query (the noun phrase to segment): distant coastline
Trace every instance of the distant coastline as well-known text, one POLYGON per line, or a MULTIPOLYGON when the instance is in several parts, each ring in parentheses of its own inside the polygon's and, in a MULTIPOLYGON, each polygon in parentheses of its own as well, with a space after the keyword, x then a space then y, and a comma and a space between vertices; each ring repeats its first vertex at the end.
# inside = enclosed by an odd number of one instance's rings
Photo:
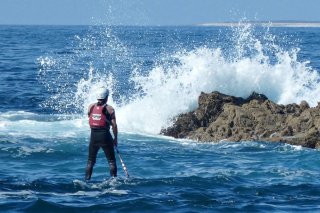
POLYGON ((287 21, 289 22, 284 21, 270 22, 265 22, 261 21, 263 22, 215 22, 201 23, 196 25, 199 26, 211 26, 216 27, 229 27, 242 26, 248 24, 248 23, 251 24, 258 26, 278 27, 320 27, 320 22, 305 22, 301 21, 293 22, 287 21))

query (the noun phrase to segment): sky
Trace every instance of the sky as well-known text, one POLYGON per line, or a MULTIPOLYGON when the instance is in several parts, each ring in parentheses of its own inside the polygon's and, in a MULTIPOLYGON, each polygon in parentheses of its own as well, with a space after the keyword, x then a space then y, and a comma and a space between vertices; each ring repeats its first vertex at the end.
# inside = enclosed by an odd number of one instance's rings
POLYGON ((320 21, 320 0, 0 0, 0 24, 37 25, 87 25, 98 24, 121 25, 153 25, 157 26, 168 25, 190 25, 214 22, 237 22, 242 19, 257 21, 320 21))

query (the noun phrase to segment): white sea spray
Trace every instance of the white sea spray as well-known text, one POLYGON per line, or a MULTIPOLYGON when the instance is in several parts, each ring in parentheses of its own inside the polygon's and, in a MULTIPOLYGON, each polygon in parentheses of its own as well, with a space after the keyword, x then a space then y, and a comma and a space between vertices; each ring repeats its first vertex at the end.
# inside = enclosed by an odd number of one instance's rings
POLYGON ((111 93, 108 103, 115 107, 120 131, 153 134, 158 134, 160 130, 172 124, 174 117, 181 113, 189 112, 197 107, 198 99, 201 92, 209 93, 213 91, 217 91, 230 95, 246 98, 253 92, 263 93, 271 100, 279 104, 299 103, 304 99, 312 106, 316 106, 320 95, 319 76, 318 72, 309 65, 309 61, 298 61, 299 47, 294 46, 284 48, 276 42, 280 39, 271 33, 268 28, 257 30, 252 24, 243 24, 233 28, 229 40, 232 47, 228 49, 221 46, 197 46, 190 50, 178 48, 175 52, 175 45, 169 49, 175 54, 165 54, 156 58, 156 62, 146 71, 140 69, 131 56, 129 45, 114 35, 111 29, 100 28, 95 33, 82 37, 77 37, 79 47, 73 57, 52 59, 40 58, 41 68, 39 72, 43 79, 50 79, 50 71, 57 70, 60 74, 57 79, 52 82, 45 81, 48 89, 57 88, 52 85, 60 85, 49 100, 44 103, 47 107, 51 107, 63 113, 69 110, 82 114, 85 121, 88 104, 94 101, 100 87, 107 86, 111 93), (64 81, 71 83, 71 69, 79 66, 82 71, 81 77, 72 84, 65 84, 64 81), (121 69, 129 69, 127 82, 120 76, 121 69), (122 64, 122 68, 110 67, 110 63, 122 64), (129 92, 125 89, 130 83, 134 88, 129 92), (89 59, 85 62, 81 63, 83 59, 89 59), (66 65, 60 65, 67 61, 66 65))

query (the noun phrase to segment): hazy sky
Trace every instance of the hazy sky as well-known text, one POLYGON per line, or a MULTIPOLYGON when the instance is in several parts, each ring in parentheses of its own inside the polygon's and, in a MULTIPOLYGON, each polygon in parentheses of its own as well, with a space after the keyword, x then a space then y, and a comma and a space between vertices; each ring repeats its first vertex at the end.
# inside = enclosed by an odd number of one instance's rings
POLYGON ((186 25, 210 22, 235 21, 245 18, 249 20, 266 21, 286 20, 303 21, 320 21, 320 0, 0 0, 0 24, 40 24, 67 25, 71 24, 80 25, 86 24, 139 25, 186 25))

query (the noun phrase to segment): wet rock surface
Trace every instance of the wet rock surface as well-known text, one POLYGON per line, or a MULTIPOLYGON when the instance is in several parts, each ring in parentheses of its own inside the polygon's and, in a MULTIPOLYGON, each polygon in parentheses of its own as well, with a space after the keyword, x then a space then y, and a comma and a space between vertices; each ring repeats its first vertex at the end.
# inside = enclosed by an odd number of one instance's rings
POLYGON ((320 148, 320 135, 319 131, 320 125, 320 104, 312 109, 305 100, 298 104, 279 105, 269 100, 264 94, 253 93, 246 99, 227 95, 217 92, 207 93, 201 93, 198 102, 199 105, 197 109, 191 112, 177 116, 172 126, 161 131, 161 134, 178 138, 187 138, 203 142, 218 142, 222 140, 231 141, 260 141, 283 142, 295 145, 312 148, 320 148))

